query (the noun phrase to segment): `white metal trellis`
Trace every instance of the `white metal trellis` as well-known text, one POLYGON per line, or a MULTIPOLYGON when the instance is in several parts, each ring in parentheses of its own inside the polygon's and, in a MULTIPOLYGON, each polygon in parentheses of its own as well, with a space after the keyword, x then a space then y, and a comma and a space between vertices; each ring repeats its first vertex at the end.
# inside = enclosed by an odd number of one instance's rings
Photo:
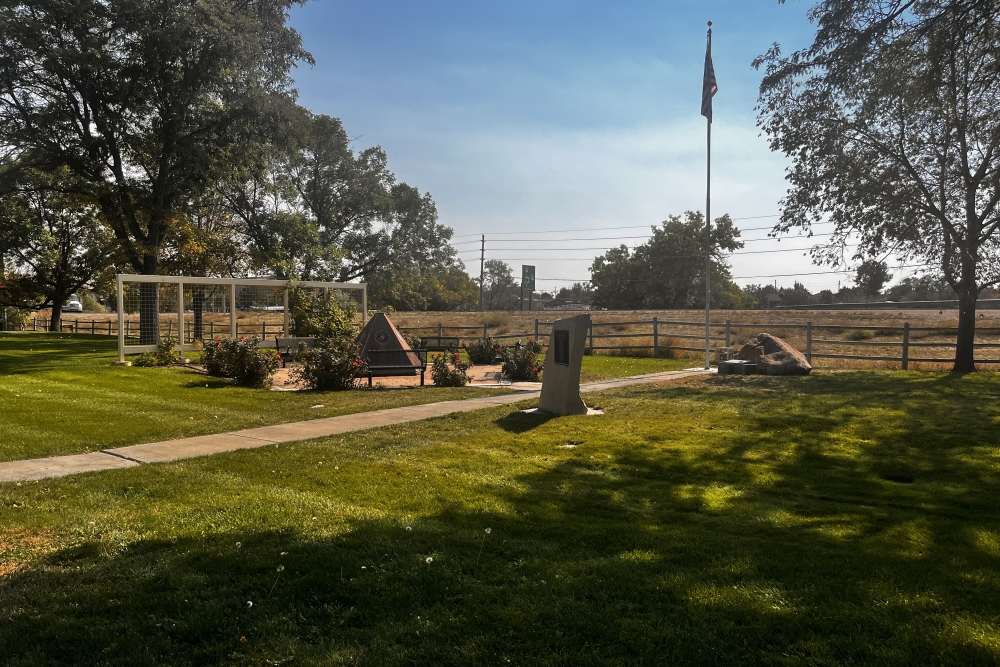
MULTIPOLYGON (((153 352, 158 348, 156 344, 129 344, 126 333, 129 328, 125 316, 125 284, 156 284, 161 293, 163 289, 176 289, 177 342, 175 349, 181 353, 195 348, 194 339, 190 344, 186 344, 185 321, 185 286, 209 286, 224 289, 217 299, 223 304, 223 311, 229 314, 228 327, 218 329, 218 333, 235 337, 239 334, 237 288, 266 288, 281 292, 282 332, 285 337, 289 337, 289 289, 298 287, 323 290, 326 296, 331 290, 360 292, 362 325, 367 322, 367 283, 270 280, 266 279, 210 278, 205 277, 119 274, 117 278, 118 359, 118 363, 125 364, 125 354, 153 352)), ((157 310, 156 335, 159 336, 159 310, 157 310)), ((264 311, 276 311, 279 306, 263 307, 264 311)), ((267 324, 263 323, 263 332, 267 332, 267 324)), ((212 332, 216 331, 213 321, 212 332)))

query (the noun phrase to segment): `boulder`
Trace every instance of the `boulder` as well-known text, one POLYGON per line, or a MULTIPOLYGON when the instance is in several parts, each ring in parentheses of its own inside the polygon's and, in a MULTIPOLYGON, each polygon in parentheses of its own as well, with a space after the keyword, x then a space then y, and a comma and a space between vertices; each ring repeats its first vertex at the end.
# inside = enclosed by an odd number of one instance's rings
POLYGON ((759 373, 769 375, 808 375, 812 369, 803 354, 781 339, 766 333, 762 333, 744 345, 735 358, 756 364, 759 373))

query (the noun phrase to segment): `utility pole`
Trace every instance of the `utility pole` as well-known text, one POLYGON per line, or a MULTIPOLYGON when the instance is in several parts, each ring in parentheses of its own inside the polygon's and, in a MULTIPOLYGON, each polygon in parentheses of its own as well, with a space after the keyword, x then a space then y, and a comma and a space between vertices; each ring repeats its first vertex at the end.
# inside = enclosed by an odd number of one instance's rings
POLYGON ((483 300, 484 296, 484 273, 485 251, 485 234, 482 234, 481 239, 481 260, 480 283, 479 311, 483 312, 484 308, 483 300))

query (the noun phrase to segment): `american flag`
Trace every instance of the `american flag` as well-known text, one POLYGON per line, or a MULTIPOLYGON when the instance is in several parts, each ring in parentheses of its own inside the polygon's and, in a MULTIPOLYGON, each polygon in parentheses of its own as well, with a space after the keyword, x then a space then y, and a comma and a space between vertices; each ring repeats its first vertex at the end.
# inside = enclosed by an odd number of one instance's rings
POLYGON ((711 33, 709 33, 705 62, 702 99, 701 114, 707 118, 709 123, 711 123, 713 110, 712 99, 718 91, 718 87, 717 83, 712 59, 711 44, 711 33))

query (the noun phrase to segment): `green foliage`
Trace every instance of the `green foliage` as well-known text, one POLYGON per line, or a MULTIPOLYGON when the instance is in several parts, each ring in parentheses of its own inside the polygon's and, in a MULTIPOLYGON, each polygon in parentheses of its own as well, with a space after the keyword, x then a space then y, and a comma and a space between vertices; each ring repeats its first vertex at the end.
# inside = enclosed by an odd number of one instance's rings
POLYGON ((259 389, 271 387, 273 380, 273 376, 280 365, 280 357, 275 349, 258 349, 259 338, 241 336, 236 338, 217 339, 206 343, 202 356, 202 361, 208 373, 213 376, 231 378, 240 386, 259 389))
POLYGON ((84 313, 103 313, 107 311, 104 305, 89 291, 82 291, 79 296, 84 313))
POLYGON ((518 340, 513 346, 504 346, 501 351, 502 365, 501 371, 504 377, 512 381, 526 381, 533 382, 538 380, 541 367, 531 346, 525 346, 518 340))
POLYGON ((472 363, 462 361, 458 353, 452 353, 449 360, 445 354, 438 354, 434 356, 431 371, 432 380, 434 385, 440 387, 464 387, 469 381, 467 373, 472 363))
POLYGON ((131 361, 133 366, 140 367, 155 367, 170 366, 178 364, 180 360, 180 353, 176 351, 177 340, 170 337, 163 337, 157 344, 157 349, 155 353, 145 352, 135 356, 131 361))
POLYGON ((493 364, 502 351, 502 346, 491 337, 483 339, 466 340, 464 346, 471 363, 483 365, 493 364))
MULTIPOLYGON (((54 331, 59 329, 60 307, 72 293, 80 292, 83 285, 98 281, 100 275, 107 272, 113 251, 113 239, 102 223, 99 207, 94 197, 81 193, 86 187, 66 169, 45 172, 9 163, 0 173, 0 248, 4 249, 3 267, 6 274, 0 277, 9 289, 0 292, 0 303, 34 309, 51 307, 53 311, 50 326, 54 331)), ((85 309, 93 313, 93 297, 83 302, 85 309)))
POLYGON ((861 263, 856 270, 856 282, 858 286, 867 297, 876 297, 880 295, 884 286, 892 278, 892 274, 888 270, 887 262, 868 259, 861 263))
POLYGON ((137 355, 131 360, 132 366, 137 367, 155 367, 159 365, 156 354, 148 352, 144 352, 137 355))
MULTIPOLYGON (((753 63, 766 70, 759 97, 759 123, 774 149, 791 160, 787 173, 789 188, 776 229, 810 231, 817 222, 834 225, 827 243, 813 251, 816 259, 835 266, 844 263, 846 247, 854 246, 853 260, 866 261, 892 253, 937 266, 959 297, 960 305, 954 371, 973 372, 976 303, 982 289, 1000 283, 996 268, 1000 253, 1000 159, 1000 121, 995 102, 1000 96, 1000 77, 996 76, 997 55, 1000 51, 1000 3, 977 0, 954 2, 855 2, 851 0, 823 0, 812 10, 811 19, 819 27, 811 47, 785 55, 777 44, 753 63)), ((881 268, 871 279, 858 275, 869 297, 884 283, 881 268)))
POLYGON ((512 268, 504 261, 497 259, 489 259, 484 262, 482 281, 483 285, 483 310, 513 310, 517 308, 519 303, 520 291, 515 281, 512 268))
POLYGON ((341 302, 333 292, 326 298, 316 294, 314 290, 290 283, 289 306, 291 321, 290 331, 293 337, 352 338, 357 334, 354 327, 355 312, 352 304, 341 302))
POLYGON ((360 349, 351 338, 343 336, 316 339, 315 347, 310 348, 302 344, 295 356, 296 366, 291 370, 292 377, 302 382, 311 389, 323 391, 351 389, 357 387, 357 378, 366 376, 368 371, 367 364, 360 356, 360 349))
MULTIPOLYGON (((658 227, 653 227, 650 240, 632 250, 623 245, 595 259, 591 268, 594 306, 600 308, 619 309, 670 309, 703 308, 705 304, 705 222, 703 213, 687 211, 684 216, 671 216, 658 227)), ((738 308, 744 305, 745 297, 732 282, 725 260, 729 253, 743 247, 739 231, 728 214, 716 219, 711 231, 711 252, 712 306, 718 308, 738 308)))

